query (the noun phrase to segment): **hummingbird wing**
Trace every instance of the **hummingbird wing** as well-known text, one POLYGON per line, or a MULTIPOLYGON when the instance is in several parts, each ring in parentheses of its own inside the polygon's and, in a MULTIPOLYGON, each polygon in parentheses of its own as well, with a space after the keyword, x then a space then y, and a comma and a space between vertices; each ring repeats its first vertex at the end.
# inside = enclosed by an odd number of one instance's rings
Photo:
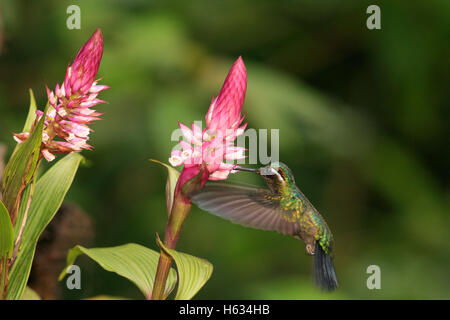
POLYGON ((286 235, 297 235, 299 232, 299 225, 295 220, 289 219, 289 215, 279 212, 279 201, 267 198, 273 196, 269 189, 252 186, 245 186, 232 184, 214 183, 207 183, 204 188, 190 195, 193 202, 202 209, 212 214, 235 223, 248 227, 265 230, 273 230, 286 235))

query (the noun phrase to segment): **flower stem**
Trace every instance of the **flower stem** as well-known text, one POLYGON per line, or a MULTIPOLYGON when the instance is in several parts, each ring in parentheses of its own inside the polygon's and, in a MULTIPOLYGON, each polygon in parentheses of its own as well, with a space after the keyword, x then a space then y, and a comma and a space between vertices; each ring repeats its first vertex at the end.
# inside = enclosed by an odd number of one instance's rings
MULTIPOLYGON (((164 245, 170 249, 175 249, 178 239, 180 235, 183 223, 190 211, 191 207, 191 203, 189 199, 180 192, 178 192, 175 197, 171 213, 169 218, 164 237, 164 245)), ((171 257, 166 254, 162 249, 161 252, 156 273, 152 295, 148 298, 155 300, 160 300, 165 299, 165 290, 167 278, 169 273, 172 261, 171 257)))
POLYGON ((1 262, 0 268, 1 272, 0 279, 0 300, 6 300, 7 295, 8 281, 8 273, 7 273, 9 266, 8 260, 10 260, 6 257, 3 258, 5 259, 0 259, 0 264, 1 262))
POLYGON ((35 184, 34 177, 30 187, 31 189, 28 198, 25 211, 22 219, 21 224, 19 231, 19 233, 15 242, 11 260, 10 265, 12 266, 16 258, 21 244, 23 232, 27 221, 29 209, 32 201, 35 187, 35 184))

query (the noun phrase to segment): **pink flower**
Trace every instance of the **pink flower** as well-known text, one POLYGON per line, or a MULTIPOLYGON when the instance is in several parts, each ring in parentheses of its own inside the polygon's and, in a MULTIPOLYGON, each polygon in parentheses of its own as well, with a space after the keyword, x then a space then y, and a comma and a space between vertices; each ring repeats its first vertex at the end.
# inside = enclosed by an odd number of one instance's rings
POLYGON ((238 135, 242 134, 245 129, 246 124, 239 128, 245 116, 241 116, 242 107, 244 102, 247 84, 247 77, 244 62, 240 56, 235 62, 230 70, 228 75, 217 98, 213 98, 209 109, 206 116, 206 123, 209 130, 213 133, 219 131, 226 133, 236 134, 234 138, 238 135))
MULTIPOLYGON (((87 126, 94 121, 99 120, 102 113, 97 112, 91 108, 96 105, 105 102, 97 98, 98 94, 109 87, 105 85, 99 85, 97 80, 95 80, 99 67, 103 52, 103 39, 100 29, 97 29, 91 37, 80 50, 76 56, 72 65, 68 66, 64 82, 60 87, 57 83, 54 93, 46 86, 48 96, 49 106, 44 123, 41 153, 48 161, 52 161, 55 157, 53 153, 62 153, 79 152, 84 149, 92 149, 92 146, 87 143, 91 129, 87 126)), ((15 139, 20 143, 26 140, 28 137, 27 133, 15 134, 15 139)), ((42 117, 43 112, 39 110, 36 112, 38 121, 42 117)))
POLYGON ((245 148, 234 146, 234 142, 237 136, 244 132, 246 124, 240 126, 244 118, 241 113, 246 91, 247 82, 247 78, 245 66, 241 57, 239 57, 232 66, 219 94, 217 98, 213 98, 211 105, 206 115, 206 128, 202 130, 203 129, 193 123, 190 128, 181 123, 179 125, 185 139, 179 142, 179 149, 172 152, 169 161, 173 166, 179 166, 185 164, 178 184, 181 185, 198 174, 202 167, 206 169, 202 179, 202 184, 209 180, 225 180, 237 165, 225 162, 225 160, 235 160, 245 158, 245 148))

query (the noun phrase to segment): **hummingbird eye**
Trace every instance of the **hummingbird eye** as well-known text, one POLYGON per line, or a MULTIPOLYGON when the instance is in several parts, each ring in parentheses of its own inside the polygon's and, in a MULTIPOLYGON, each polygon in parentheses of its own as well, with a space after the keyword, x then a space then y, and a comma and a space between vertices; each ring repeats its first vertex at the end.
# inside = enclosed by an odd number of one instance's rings
POLYGON ((286 172, 280 168, 278 168, 277 171, 283 179, 284 180, 286 180, 286 172))

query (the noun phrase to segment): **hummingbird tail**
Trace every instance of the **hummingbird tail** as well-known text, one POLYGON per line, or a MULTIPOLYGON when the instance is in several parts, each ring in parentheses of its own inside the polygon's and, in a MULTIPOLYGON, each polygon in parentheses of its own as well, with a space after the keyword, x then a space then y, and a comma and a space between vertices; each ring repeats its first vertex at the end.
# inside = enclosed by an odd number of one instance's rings
POLYGON ((314 260, 314 269, 315 279, 316 285, 325 291, 334 291, 338 287, 338 283, 334 265, 332 257, 324 251, 318 241, 315 245, 314 260))

